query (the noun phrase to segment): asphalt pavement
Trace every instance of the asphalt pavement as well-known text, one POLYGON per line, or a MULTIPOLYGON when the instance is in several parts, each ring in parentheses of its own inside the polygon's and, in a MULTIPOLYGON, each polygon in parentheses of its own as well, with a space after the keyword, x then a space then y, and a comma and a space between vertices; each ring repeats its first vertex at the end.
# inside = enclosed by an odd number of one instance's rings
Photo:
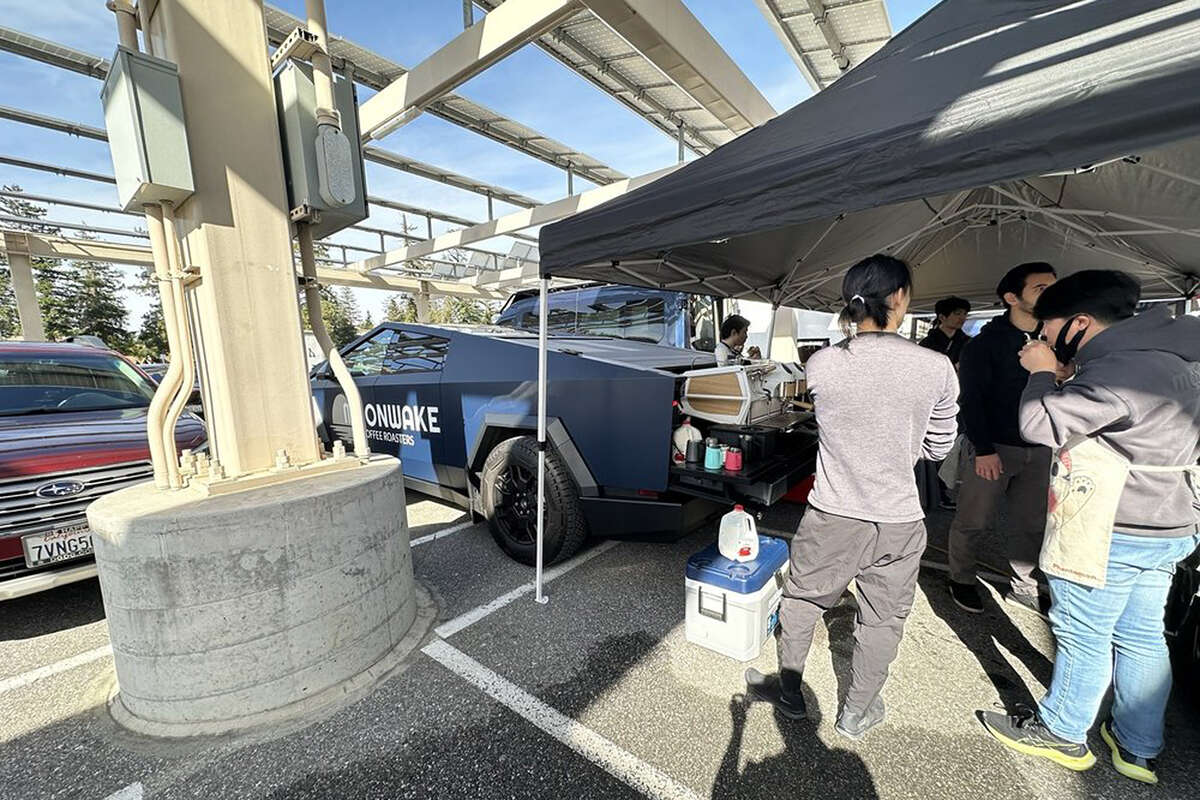
MULTIPOLYGON (((1160 762, 1161 786, 1147 788, 1116 775, 1097 736, 1091 744, 1101 760, 1089 773, 1075 773, 1003 750, 986 735, 972 713, 1002 703, 1033 702, 1051 676, 1053 642, 1042 619, 1006 605, 990 590, 985 615, 966 616, 950 603, 938 562, 950 516, 940 512, 930 519, 930 548, 912 616, 885 692, 888 719, 859 743, 843 739, 833 731, 839 693, 847 682, 855 601, 849 593, 819 628, 805 680, 812 720, 792 723, 742 696, 744 667, 776 668, 773 641, 757 660, 744 665, 685 642, 682 568, 687 557, 714 539, 713 525, 671 544, 597 543, 551 576, 546 605, 533 602, 530 570, 503 557, 484 526, 465 524, 461 511, 413 496, 409 509, 416 575, 438 617, 424 643, 386 681, 349 705, 282 728, 234 738, 169 743, 133 736, 115 727, 103 704, 115 681, 99 589, 94 580, 0 606, 0 796, 7 798, 555 798, 1015 798, 1195 798, 1200 773, 1200 712, 1174 700, 1168 719, 1169 748, 1160 762)), ((791 533, 800 510, 786 506, 762 522, 768 532, 791 533)), ((1000 564, 997 546, 983 560, 1000 564)))

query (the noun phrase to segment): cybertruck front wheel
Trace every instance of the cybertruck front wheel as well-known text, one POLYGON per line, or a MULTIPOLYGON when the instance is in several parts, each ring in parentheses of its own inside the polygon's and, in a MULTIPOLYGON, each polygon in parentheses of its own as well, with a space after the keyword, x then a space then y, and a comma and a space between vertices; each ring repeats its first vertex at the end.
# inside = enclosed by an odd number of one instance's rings
MULTIPOLYGON (((519 562, 532 565, 536 562, 537 484, 537 440, 530 436, 520 436, 503 441, 492 450, 483 467, 481 478, 481 501, 494 539, 508 555, 519 562)), ((565 559, 577 552, 587 537, 587 527, 578 498, 578 491, 564 463, 551 448, 546 453, 544 564, 551 564, 565 559)))

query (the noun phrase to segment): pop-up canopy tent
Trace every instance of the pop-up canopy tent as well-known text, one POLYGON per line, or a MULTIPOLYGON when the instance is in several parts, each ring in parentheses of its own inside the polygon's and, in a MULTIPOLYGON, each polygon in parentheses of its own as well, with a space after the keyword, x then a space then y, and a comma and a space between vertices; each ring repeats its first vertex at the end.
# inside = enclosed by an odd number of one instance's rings
POLYGON ((927 308, 942 295, 955 294, 986 303, 995 301, 994 287, 1006 268, 1026 260, 1047 260, 1066 270, 1119 267, 1141 278, 1147 297, 1179 297, 1194 290, 1200 265, 1200 2, 1151 0, 1052 2, 1029 0, 946 0, 901 32, 878 52, 823 92, 706 156, 637 191, 541 230, 540 263, 543 274, 668 288, 811 308, 840 309, 840 274, 859 259, 877 251, 900 255, 914 267, 916 308, 927 308))
MULTIPOLYGON (((914 267, 914 309, 928 308, 941 296, 956 294, 984 304, 996 301, 994 287, 1005 270, 1021 261, 1047 260, 1066 272, 1087 268, 1118 268, 1139 277, 1147 299, 1191 296, 1200 277, 1200 0, 1074 0, 945 0, 826 90, 713 152, 634 192, 540 230, 540 274, 655 287, 811 308, 840 309, 840 277, 851 264, 877 251, 899 255, 914 267)), ((544 417, 544 367, 538 414, 544 417)))

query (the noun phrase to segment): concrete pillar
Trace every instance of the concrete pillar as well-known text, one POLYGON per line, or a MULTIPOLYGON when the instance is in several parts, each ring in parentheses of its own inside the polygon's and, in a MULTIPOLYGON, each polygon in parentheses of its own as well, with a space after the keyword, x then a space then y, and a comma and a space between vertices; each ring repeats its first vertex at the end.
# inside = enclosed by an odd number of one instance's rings
POLYGON ((120 689, 109 708, 119 723, 138 732, 159 736, 213 735, 266 725, 328 707, 376 681, 413 649, 435 614, 429 611, 423 625, 414 626, 419 604, 415 592, 401 472, 395 459, 377 456, 369 466, 203 499, 191 490, 164 492, 147 483, 103 496, 87 509, 101 569, 101 584, 120 689))
POLYGON ((150 22, 156 54, 178 64, 196 191, 175 213, 185 236, 188 264, 198 268, 203 279, 195 289, 199 333, 203 344, 212 447, 230 477, 272 467, 277 450, 286 450, 293 464, 307 464, 319 459, 302 338, 280 143, 261 2, 256 0, 161 0, 150 22))
POLYGON ((23 339, 27 341, 42 341, 46 338, 36 295, 35 285, 30 258, 28 254, 12 247, 6 247, 7 257, 13 291, 16 301, 23 339))

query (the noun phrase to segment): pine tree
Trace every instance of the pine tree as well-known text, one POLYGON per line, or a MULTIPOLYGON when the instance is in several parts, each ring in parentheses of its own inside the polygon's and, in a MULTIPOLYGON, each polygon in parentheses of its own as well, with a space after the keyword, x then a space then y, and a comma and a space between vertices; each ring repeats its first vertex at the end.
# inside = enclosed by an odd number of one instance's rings
POLYGON ((124 288, 123 277, 117 268, 107 262, 72 262, 72 267, 79 274, 78 305, 76 309, 75 334, 87 334, 99 337, 110 347, 122 351, 128 351, 132 343, 131 336, 126 328, 127 312, 120 296, 124 288))
POLYGON ((417 312, 415 300, 409 295, 403 295, 401 300, 394 296, 389 298, 385 306, 384 317, 387 321, 400 322, 417 322, 417 312))
POLYGON ((158 362, 165 359, 169 351, 169 344, 167 339, 160 292, 156 276, 152 267, 144 267, 140 278, 128 287, 134 292, 150 299, 150 305, 142 319, 131 348, 137 356, 158 362))
POLYGON ((15 297, 11 283, 11 276, 7 268, 0 268, 0 339, 10 339, 16 337, 20 332, 20 324, 15 297))
POLYGON ((322 286, 321 293, 322 316, 331 339, 336 347, 342 347, 357 337, 358 331, 355 319, 358 313, 351 294, 347 303, 348 287, 344 287, 340 294, 322 286))
POLYGON ((362 320, 359 325, 359 331, 360 333, 369 331, 375 327, 375 324, 369 311, 365 312, 362 320))
MULTIPOLYGON (((76 284, 68 264, 37 258, 33 258, 31 264, 46 335, 51 340, 71 335, 74 331, 74 315, 73 308, 76 284)), ((60 229, 38 222, 45 216, 46 208, 20 198, 0 197, 0 210, 9 215, 23 218, 30 221, 7 223, 14 228, 46 235, 57 235, 60 229)), ((19 320, 15 306, 15 297, 3 299, 5 312, 15 323, 11 336, 19 330, 19 320)), ((4 185, 4 192, 22 192, 21 187, 17 185, 4 185)), ((6 270, 5 277, 6 290, 11 296, 11 276, 6 270)))

